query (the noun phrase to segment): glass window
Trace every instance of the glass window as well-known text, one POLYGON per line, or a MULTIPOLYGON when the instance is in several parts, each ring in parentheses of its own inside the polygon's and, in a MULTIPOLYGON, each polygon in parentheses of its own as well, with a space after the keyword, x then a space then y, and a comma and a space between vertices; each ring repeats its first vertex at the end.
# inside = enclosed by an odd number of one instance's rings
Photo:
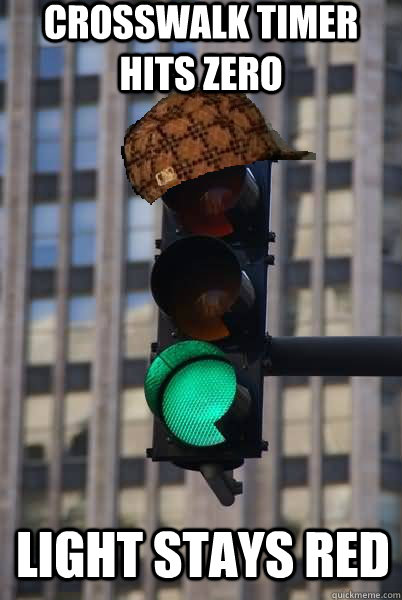
POLYGON ((314 205, 314 195, 310 192, 300 192, 291 196, 288 206, 289 211, 288 218, 288 256, 292 259, 302 259, 312 257, 313 241, 314 205))
POLYGON ((31 461, 49 461, 51 454, 52 410, 53 412, 53 400, 52 396, 46 395, 36 395, 26 397, 24 404, 23 433, 24 459, 31 461))
POLYGON ((145 594, 143 590, 117 590, 117 594, 116 599, 119 600, 145 600, 145 594))
POLYGON ((125 389, 122 394, 121 411, 121 452, 122 456, 144 456, 144 449, 149 443, 151 435, 149 424, 151 423, 150 414, 144 395, 144 391, 142 387, 134 387, 136 388, 125 389))
POLYGON ((39 491, 32 491, 24 490, 22 498, 21 528, 27 528, 34 531, 48 526, 48 515, 47 494, 47 490, 42 489, 39 491))
POLYGON ((386 195, 384 198, 383 209, 383 255, 387 260, 398 261, 402 261, 402 196, 390 196, 386 195))
POLYGON ((390 534, 392 541, 392 557, 393 561, 397 562, 402 558, 401 545, 401 498, 400 494, 389 492, 382 492, 381 496, 380 521, 380 527, 385 530, 390 534))
POLYGON ((187 40, 182 41, 172 41, 170 44, 170 52, 174 54, 184 54, 196 56, 197 52, 196 50, 196 46, 194 42, 187 40))
POLYGON ((84 170, 95 169, 97 165, 97 150, 98 128, 98 107, 95 105, 84 105, 76 108, 75 112, 74 129, 74 168, 77 170, 84 170))
POLYGON ((157 590, 157 594, 156 596, 157 600, 181 600, 183 597, 183 591, 179 588, 169 588, 163 589, 164 588, 157 590))
POLYGON ((386 4, 386 32, 385 36, 386 48, 386 61, 389 66, 402 68, 402 6, 399 0, 389 0, 386 4))
MULTIPOLYGON (((401 162, 402 148, 402 99, 400 94, 387 94, 386 98, 384 118, 385 123, 384 128, 384 159, 386 164, 397 165, 399 166, 401 162)), ((389 76, 387 76, 386 86, 389 87, 389 76)))
POLYGON ((80 266, 91 265, 95 263, 96 243, 96 202, 92 201, 75 201, 72 205, 72 234, 71 257, 71 262, 73 266, 80 266))
POLYGON ((81 530, 85 528, 85 494, 84 490, 71 490, 63 492, 61 502, 61 527, 76 528, 81 530))
POLYGON ((0 20, 0 81, 7 81, 7 73, 8 69, 7 60, 8 34, 9 22, 7 18, 1 17, 0 20))
POLYGON ((358 43, 354 42, 332 42, 328 44, 329 48, 329 63, 333 65, 342 64, 352 64, 357 62, 358 56, 359 47, 358 43))
POLYGON ((132 262, 143 262, 152 260, 154 253, 154 224, 155 212, 154 207, 138 196, 133 196, 128 199, 127 204, 127 261, 132 262))
POLYGON ((282 514, 282 525, 293 533, 296 540, 296 544, 294 548, 297 557, 302 556, 302 545, 303 533, 310 525, 310 500, 309 489, 305 487, 292 487, 290 488, 284 488, 282 492, 282 500, 281 504, 282 514))
POLYGON ((298 335, 302 336, 311 335, 312 323, 312 293, 310 288, 295 288, 289 290, 287 297, 286 314, 286 335, 298 335))
POLYGON ((65 395, 64 414, 64 446, 65 456, 69 458, 76 458, 85 457, 88 452, 88 433, 91 404, 91 394, 87 392, 76 392, 65 395))
POLYGON ((119 528, 145 528, 148 509, 146 499, 146 492, 144 487, 128 487, 120 490, 119 497, 119 528))
POLYGON ((69 306, 69 329, 68 360, 71 362, 84 362, 91 361, 93 357, 95 336, 94 326, 95 316, 95 299, 91 296, 78 296, 70 299, 69 306))
POLYGON ((149 351, 149 347, 152 340, 153 330, 153 306, 150 291, 142 291, 130 292, 126 295, 125 318, 125 356, 133 358, 146 356, 149 351))
POLYGON ((390 291, 384 291, 382 309, 383 313, 382 317, 383 321, 383 335, 389 336, 400 335, 402 331, 402 295, 400 292, 390 291))
POLYGON ((351 512, 351 487, 347 484, 334 484, 332 485, 326 485, 323 491, 324 527, 332 531, 341 528, 347 528, 350 526, 351 512))
POLYGON ((325 335, 334 336, 346 336, 351 335, 352 329, 352 304, 350 287, 345 285, 338 285, 325 288, 325 335))
POLYGON ((160 53, 161 49, 161 42, 155 39, 146 42, 136 39, 129 43, 129 52, 134 54, 140 54, 145 53, 152 54, 156 54, 160 53))
POLYGON ((317 62, 317 58, 319 49, 319 45, 315 43, 301 42, 294 42, 288 45, 289 57, 293 67, 312 67, 316 66, 317 62))
POLYGON ((103 59, 103 45, 93 41, 89 41, 87 42, 81 42, 75 43, 76 55, 76 74, 80 76, 97 75, 101 72, 103 59))
POLYGON ((186 487, 182 485, 166 485, 160 487, 159 506, 160 527, 183 529, 185 522, 186 504, 186 487))
POLYGON ((129 126, 135 123, 140 119, 155 105, 156 101, 154 96, 150 95, 141 95, 136 95, 136 99, 128 104, 128 126, 129 126))
POLYGON ((38 54, 37 56, 38 64, 37 68, 39 77, 43 79, 48 79, 60 77, 63 73, 64 67, 64 48, 63 43, 56 43, 47 41, 42 34, 42 27, 41 20, 39 20, 38 27, 38 54))
POLYGON ((125 334, 124 338, 125 342, 125 356, 133 358, 146 356, 149 351, 149 347, 152 340, 153 330, 153 305, 150 292, 146 291, 128 292, 126 296, 125 317, 125 334))
POLYGON ((35 158, 34 167, 37 172, 44 173, 53 173, 59 171, 61 164, 61 145, 60 141, 61 135, 61 127, 62 117, 61 110, 56 108, 44 109, 38 110, 36 114, 35 131, 35 158))
POLYGON ((48 364, 54 362, 55 358, 55 338, 56 316, 56 301, 52 298, 32 300, 30 304, 28 336, 28 362, 31 364, 48 364))
POLYGON ((5 112, 0 112, 0 176, 4 176, 6 167, 6 125, 7 121, 6 120, 6 116, 5 112))
POLYGON ((290 143, 295 149, 302 150, 314 151, 315 145, 316 104, 315 98, 311 96, 300 96, 292 99, 290 106, 290 143))
POLYGON ((349 385, 345 384, 337 384, 335 385, 324 385, 323 390, 323 405, 324 451, 327 454, 345 454, 351 452, 351 420, 352 416, 351 389, 349 385))
POLYGON ((400 459, 402 455, 402 439, 401 435, 402 417, 402 394, 401 389, 392 389, 384 388, 382 399, 382 430, 381 445, 382 455, 387 458, 394 459, 400 459))
POLYGON ((354 158, 354 133, 355 111, 355 99, 353 93, 341 93, 329 96, 328 111, 329 127, 328 156, 329 160, 348 160, 354 158))
POLYGON ((42 204, 34 204, 32 208, 32 254, 31 258, 32 266, 36 268, 40 268, 53 267, 57 265, 58 255, 59 229, 59 205, 54 203, 46 203, 42 204))
POLYGON ((309 386, 288 386, 283 389, 282 396, 283 444, 283 454, 286 456, 300 456, 309 454, 311 450, 311 391, 309 386))
POLYGON ((328 190, 326 198, 326 254, 329 256, 351 256, 353 252, 353 227, 354 205, 352 192, 349 188, 344 190, 328 190))

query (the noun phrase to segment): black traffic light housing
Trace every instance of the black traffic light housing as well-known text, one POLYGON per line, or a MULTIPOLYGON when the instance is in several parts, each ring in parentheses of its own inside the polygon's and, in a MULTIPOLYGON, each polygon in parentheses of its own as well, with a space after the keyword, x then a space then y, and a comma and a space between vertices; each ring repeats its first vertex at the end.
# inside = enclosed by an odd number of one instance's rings
POLYGON ((266 337, 265 333, 267 288, 267 269, 270 259, 267 246, 271 240, 269 229, 271 161, 262 161, 249 166, 233 167, 209 174, 171 188, 163 198, 164 203, 161 241, 156 242, 161 255, 156 256, 151 278, 151 289, 159 308, 157 343, 152 345, 151 360, 177 342, 200 338, 219 348, 234 367, 239 388, 245 391, 241 405, 248 410, 235 409, 228 412, 216 426, 227 434, 227 442, 218 446, 200 447, 186 445, 175 439, 158 416, 154 420, 153 446, 147 454, 155 461, 170 461, 181 467, 200 470, 216 493, 223 480, 232 488, 233 494, 239 493, 240 489, 228 473, 242 464, 245 458, 258 458, 268 445, 262 438, 263 389, 264 368, 262 364, 266 337))

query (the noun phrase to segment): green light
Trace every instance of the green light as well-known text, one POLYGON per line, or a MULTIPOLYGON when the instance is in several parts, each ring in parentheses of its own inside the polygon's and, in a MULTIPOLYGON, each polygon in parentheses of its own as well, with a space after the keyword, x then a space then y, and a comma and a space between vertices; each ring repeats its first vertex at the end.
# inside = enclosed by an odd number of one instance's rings
POLYGON ((145 395, 151 410, 162 418, 170 432, 185 444, 204 447, 220 444, 226 440, 214 424, 229 410, 236 396, 237 381, 235 371, 231 364, 226 360, 223 352, 209 343, 197 341, 179 342, 168 348, 155 358, 148 371, 145 382, 145 395), (171 378, 161 394, 164 385, 168 376, 171 378))
POLYGON ((235 397, 236 391, 236 377, 233 367, 229 364, 220 360, 204 359, 185 366, 176 373, 167 386, 164 392, 162 410, 165 423, 171 432, 184 443, 196 446, 210 446, 222 443, 225 439, 216 427, 215 422, 221 418, 229 409, 235 397))

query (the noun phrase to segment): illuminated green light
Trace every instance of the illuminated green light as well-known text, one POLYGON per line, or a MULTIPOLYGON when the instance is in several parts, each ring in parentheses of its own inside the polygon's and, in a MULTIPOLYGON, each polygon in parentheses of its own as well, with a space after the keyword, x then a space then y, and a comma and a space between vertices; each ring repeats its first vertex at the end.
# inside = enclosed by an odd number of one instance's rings
POLYGON ((237 381, 235 371, 231 364, 226 360, 223 352, 211 344, 197 341, 179 342, 168 348, 154 359, 148 371, 145 382, 145 393, 147 401, 152 411, 160 416, 171 433, 185 444, 202 447, 217 445, 226 441, 215 424, 230 408, 236 396, 237 381))
POLYGON ((221 418, 229 409, 236 395, 236 377, 233 367, 224 361, 211 359, 205 359, 186 365, 174 375, 165 390, 163 397, 162 411, 165 423, 171 432, 184 443, 196 446, 210 446, 222 443, 225 439, 216 427, 215 422, 221 418))

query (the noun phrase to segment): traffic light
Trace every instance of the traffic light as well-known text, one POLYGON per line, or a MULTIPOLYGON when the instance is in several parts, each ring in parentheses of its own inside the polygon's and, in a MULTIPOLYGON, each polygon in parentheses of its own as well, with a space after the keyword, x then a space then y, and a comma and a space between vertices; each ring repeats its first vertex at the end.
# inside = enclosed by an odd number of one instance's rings
POLYGON ((181 467, 200 471, 223 504, 232 504, 235 494, 241 493, 241 485, 232 478, 232 471, 243 463, 245 458, 257 458, 268 445, 262 439, 263 382, 264 372, 262 364, 265 346, 265 325, 267 290, 267 265, 272 261, 267 249, 270 240, 269 223, 271 161, 262 161, 249 166, 232 167, 204 175, 171 188, 163 197, 162 238, 156 243, 161 252, 156 258, 151 277, 151 291, 159 308, 158 341, 152 345, 151 363, 145 378, 145 397, 154 416, 153 447, 147 454, 155 461, 168 460, 181 467))

